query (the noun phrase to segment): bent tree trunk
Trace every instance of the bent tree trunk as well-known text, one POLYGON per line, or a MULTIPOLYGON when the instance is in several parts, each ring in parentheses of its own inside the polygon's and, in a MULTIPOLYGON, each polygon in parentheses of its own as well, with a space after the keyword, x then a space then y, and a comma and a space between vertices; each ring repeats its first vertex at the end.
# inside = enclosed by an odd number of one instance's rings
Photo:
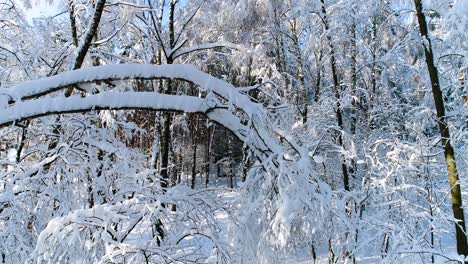
POLYGON ((455 225, 456 231, 457 250, 458 254, 466 256, 468 255, 468 250, 464 214, 462 206, 462 198, 461 191, 456 163, 454 150, 451 144, 449 128, 446 122, 445 115, 445 107, 438 74, 438 71, 434 63, 434 59, 431 41, 428 34, 428 29, 424 13, 423 12, 421 0, 414 0, 416 9, 416 13, 419 25, 421 35, 424 39, 424 51, 432 88, 436 109, 437 119, 443 146, 446 165, 448 173, 448 177, 451 190, 451 200, 454 217, 457 222, 455 225))

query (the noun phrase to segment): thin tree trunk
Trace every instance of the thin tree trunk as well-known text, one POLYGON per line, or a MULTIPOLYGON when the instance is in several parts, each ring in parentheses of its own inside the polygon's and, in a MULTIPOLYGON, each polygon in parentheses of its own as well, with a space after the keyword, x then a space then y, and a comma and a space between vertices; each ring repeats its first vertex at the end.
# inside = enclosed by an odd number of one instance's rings
POLYGON ((377 18, 374 16, 372 24, 372 35, 371 40, 372 44, 372 60, 371 69, 370 84, 369 97, 368 108, 369 118, 368 123, 370 128, 373 129, 375 126, 375 119, 373 115, 374 103, 376 92, 376 88, 377 82, 376 78, 377 72, 376 62, 377 44, 377 18))
POLYGON ((208 133, 207 140, 208 140, 206 148, 205 157, 205 188, 207 188, 210 180, 211 157, 211 149, 214 138, 214 131, 215 131, 214 127, 208 127, 208 133))
POLYGON ((311 247, 312 258, 313 262, 311 263, 316 264, 317 262, 317 257, 314 244, 312 244, 311 247))
MULTIPOLYGON (((72 68, 74 70, 81 68, 85 57, 91 45, 93 38, 96 33, 101 19, 105 4, 106 4, 106 0, 99 0, 97 1, 93 17, 85 36, 84 40, 79 48, 77 58, 76 56, 75 62, 72 68)), ((73 87, 69 87, 65 93, 65 97, 70 97, 73 91, 73 87)))
MULTIPOLYGON (((354 19, 351 28, 351 49, 352 47, 351 54, 351 66, 350 64, 351 72, 351 97, 352 97, 351 101, 350 122, 350 133, 354 136, 356 133, 357 124, 358 120, 357 115, 358 115, 357 106, 357 93, 356 89, 357 83, 357 68, 356 70, 357 62, 357 54, 356 31, 356 22, 354 19)), ((356 171, 356 159, 354 156, 351 160, 351 164, 349 167, 349 173, 350 177, 354 178, 356 171)), ((353 257, 354 260, 354 254, 353 257)))
POLYGON ((69 0, 68 2, 69 6, 69 14, 70 22, 72 37, 73 45, 76 47, 78 47, 78 38, 76 25, 75 10, 75 6, 73 0, 69 0))
POLYGON ((333 244, 331 238, 329 238, 328 243, 329 256, 328 263, 331 264, 335 263, 335 254, 333 248, 333 244))
POLYGON ((198 116, 199 115, 195 114, 194 119, 193 129, 192 140, 192 148, 193 152, 192 161, 192 169, 191 188, 194 189, 195 189, 196 181, 196 169, 197 161, 196 163, 197 155, 198 133, 198 116))
POLYGON ((446 165, 448 173, 448 177, 451 191, 451 196, 452 208, 454 217, 457 222, 455 225, 456 232, 457 250, 458 254, 466 256, 468 255, 468 247, 466 233, 465 219, 462 204, 462 197, 455 157, 455 153, 450 140, 450 132, 446 120, 445 107, 439 79, 437 67, 434 62, 434 58, 431 41, 429 35, 425 15, 423 12, 422 0, 414 0, 417 18, 421 35, 424 40, 424 51, 432 88, 433 95, 436 108, 437 119, 443 146, 446 165))
POLYGON ((316 52, 314 52, 314 56, 316 61, 316 68, 317 66, 316 73, 315 89, 314 93, 314 101, 316 104, 319 100, 320 93, 321 77, 321 68, 323 53, 320 51, 316 52))
MULTIPOLYGON (((333 83, 333 91, 335 96, 336 102, 336 110, 337 124, 341 131, 339 133, 338 139, 338 143, 343 149, 345 148, 344 143, 343 135, 344 129, 341 106, 340 83, 339 85, 338 73, 336 67, 336 60, 335 56, 334 47, 330 34, 328 33, 329 29, 327 18, 327 14, 325 6, 324 0, 321 0, 322 6, 322 11, 324 18, 323 18, 326 34, 327 41, 330 48, 330 59, 332 71, 333 83)), ((346 164, 345 157, 341 154, 342 162, 343 184, 346 191, 350 191, 349 184, 349 177, 348 170, 346 164)))
POLYGON ((294 51, 296 63, 297 71, 296 75, 299 86, 298 105, 303 125, 307 122, 308 109, 307 106, 308 99, 303 69, 303 66, 300 47, 299 38, 297 31, 297 23, 294 19, 290 24, 290 30, 294 45, 294 51))
MULTIPOLYGON (((163 112, 163 120, 164 118, 161 140, 161 152, 160 150, 161 158, 160 162, 161 164, 160 168, 160 172, 162 179, 162 185, 163 189, 168 188, 169 176, 168 172, 169 158, 169 150, 171 138, 171 133, 170 129, 171 125, 171 112, 163 112)), ((169 32, 170 46, 172 50, 175 38, 174 23, 175 1, 171 1, 170 5, 169 16, 169 32)), ((172 94, 173 82, 174 81, 168 80, 166 94, 172 94)), ((171 57, 166 57, 167 64, 173 64, 173 58, 171 57)))
POLYGON ((233 166, 234 162, 233 157, 233 144, 231 136, 227 135, 227 129, 225 129, 225 134, 228 139, 227 141, 228 147, 228 154, 229 158, 228 163, 228 170, 229 184, 229 188, 233 189, 234 187, 234 173, 233 166))
POLYGON ((26 121, 25 127, 22 128, 22 130, 20 142, 17 149, 16 156, 16 163, 19 163, 21 160, 22 152, 26 143, 27 130, 29 126, 30 122, 31 121, 26 121))
POLYGON ((351 115, 350 130, 352 134, 356 133, 357 118, 356 103, 356 97, 357 73, 356 69, 357 59, 357 55, 356 32, 356 23, 357 22, 353 21, 351 32, 352 32, 351 41, 351 48, 352 46, 351 55, 351 63, 350 67, 351 71, 351 90, 352 102, 351 115))
POLYGON ((249 150, 247 146, 244 146, 243 149, 242 167, 242 172, 241 181, 244 182, 245 182, 247 177, 249 166, 249 150))
POLYGON ((386 233, 384 237, 383 243, 382 246, 382 256, 381 256, 383 260, 388 254, 389 244, 389 237, 387 233, 386 233))

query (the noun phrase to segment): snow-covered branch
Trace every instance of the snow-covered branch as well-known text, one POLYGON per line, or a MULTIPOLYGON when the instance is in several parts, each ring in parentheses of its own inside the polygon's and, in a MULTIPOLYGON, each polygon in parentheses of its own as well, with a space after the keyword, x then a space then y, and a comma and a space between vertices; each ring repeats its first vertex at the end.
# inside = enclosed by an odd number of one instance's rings
POLYGON ((203 99, 195 97, 167 95, 149 92, 143 92, 139 93, 133 92, 122 93, 116 92, 104 92, 99 94, 93 95, 86 97, 74 96, 67 98, 44 98, 28 101, 18 102, 2 110, 0 117, 0 126, 4 126, 17 121, 49 115, 67 113, 82 112, 92 110, 97 110, 112 109, 116 110, 123 109, 142 109, 165 110, 193 113, 204 113, 216 105, 209 106, 209 102, 203 99))
POLYGON ((218 48, 227 48, 236 49, 240 49, 242 48, 238 45, 234 44, 225 42, 217 42, 213 43, 207 43, 193 46, 185 48, 181 48, 180 46, 176 47, 176 49, 172 50, 170 53, 173 57, 175 59, 183 55, 185 55, 194 52, 204 50, 218 48))
POLYGON ((261 105, 253 103, 247 96, 240 94, 236 88, 223 80, 214 77, 201 71, 190 65, 162 65, 140 64, 120 64, 116 65, 109 65, 80 69, 59 74, 54 76, 22 83, 13 87, 0 89, 0 96, 6 99, 0 101, 0 103, 5 104, 7 100, 10 103, 20 100, 32 99, 41 96, 72 86, 87 83, 91 83, 101 81, 112 81, 134 79, 142 80, 161 79, 177 79, 193 83, 199 87, 202 91, 212 92, 247 112, 250 116, 254 113, 263 113, 261 105))

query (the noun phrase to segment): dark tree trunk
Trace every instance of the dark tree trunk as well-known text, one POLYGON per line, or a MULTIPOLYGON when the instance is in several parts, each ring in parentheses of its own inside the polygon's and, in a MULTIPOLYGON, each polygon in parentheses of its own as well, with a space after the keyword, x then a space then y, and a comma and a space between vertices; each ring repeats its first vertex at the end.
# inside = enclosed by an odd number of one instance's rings
POLYGON ((211 157, 211 151, 212 143, 214 139, 214 131, 215 131, 214 127, 208 127, 207 144, 205 154, 205 186, 207 189, 210 179, 211 157))
POLYGON ((446 121, 446 117, 444 101, 441 89, 437 68, 434 61, 434 56, 431 42, 428 31, 425 15, 423 12, 422 0, 414 0, 417 18, 421 35, 424 40, 424 50, 426 62, 430 78, 434 100, 436 108, 437 120, 441 136, 448 176, 451 192, 451 198, 453 214, 456 221, 455 227, 456 231, 457 251, 459 255, 468 256, 468 246, 467 244, 465 220, 462 204, 462 199, 461 188, 459 182, 459 177, 457 169, 454 150, 451 144, 449 128, 446 121))
POLYGON ((77 47, 78 47, 78 38, 76 25, 75 10, 75 6, 73 0, 70 0, 68 1, 69 5, 69 13, 70 23, 72 35, 72 41, 74 46, 77 47))
MULTIPOLYGON (((341 90, 336 65, 336 60, 335 56, 334 47, 330 34, 328 33, 329 29, 327 18, 327 12, 325 6, 324 0, 321 0, 322 6, 322 11, 324 18, 323 18, 328 44, 330 48, 330 59, 332 72, 333 82, 333 91, 335 96, 336 102, 336 108, 335 108, 337 120, 337 124, 341 131, 339 132, 338 139, 338 143, 340 147, 345 148, 344 143, 343 135, 344 129, 341 106, 341 101, 340 103, 341 98, 340 91, 341 90)), ((349 176, 345 158, 342 154, 342 165, 341 163, 343 178, 343 184, 346 191, 350 191, 349 182, 349 176)))
MULTIPOLYGON (((160 161, 160 172, 162 179, 162 185, 163 189, 168 188, 169 176, 168 170, 169 160, 169 150, 171 138, 171 112, 164 112, 163 117, 164 121, 163 124, 161 140, 160 161)), ((170 5, 169 16, 169 33, 170 45, 171 49, 173 48, 175 36, 174 25, 175 1, 171 1, 170 5)), ((172 94, 173 87, 173 81, 169 80, 167 82, 167 87, 166 94, 172 94)), ((167 64, 172 64, 173 62, 172 57, 167 57, 166 60, 167 64)))
MULTIPOLYGON (((93 17, 85 36, 83 42, 78 51, 78 54, 75 60, 74 64, 72 68, 74 70, 81 68, 85 57, 91 45, 93 38, 96 33, 101 19, 105 4, 106 4, 106 0, 99 0, 97 1, 93 17)), ((70 97, 73 91, 73 87, 69 87, 65 93, 65 97, 70 97)))
POLYGON ((192 157, 192 168, 191 175, 192 173, 191 184, 191 189, 195 189, 196 182, 197 162, 197 158, 198 130, 198 115, 195 115, 193 119, 192 139, 192 152, 193 150, 192 157))

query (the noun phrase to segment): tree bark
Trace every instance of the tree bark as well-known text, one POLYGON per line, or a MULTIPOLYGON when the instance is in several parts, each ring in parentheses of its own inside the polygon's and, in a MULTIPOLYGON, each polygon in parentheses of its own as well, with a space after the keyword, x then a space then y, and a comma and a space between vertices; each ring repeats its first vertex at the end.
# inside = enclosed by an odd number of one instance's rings
POLYGON ((369 94, 368 111, 369 117, 368 122, 370 130, 371 129, 375 128, 375 118, 373 115, 373 111, 375 102, 374 102, 376 95, 377 79, 377 69, 376 65, 377 49, 377 26, 378 20, 375 14, 372 20, 372 31, 371 44, 372 48, 371 52, 372 60, 370 78, 370 87, 369 94))
POLYGON ((466 231, 464 214, 462 206, 462 197, 455 157, 455 153, 450 140, 450 132, 446 120, 445 107, 438 74, 438 71, 434 61, 434 56, 431 42, 428 31, 425 15, 423 11, 422 0, 414 0, 419 28, 423 41, 425 57, 431 83, 433 96, 436 108, 437 120, 444 150, 445 161, 447 169, 449 182, 451 191, 451 196, 452 208, 454 217, 457 222, 455 225, 456 233, 457 252, 460 255, 468 256, 468 247, 466 235, 466 231))
MULTIPOLYGON (((160 172, 162 179, 162 186, 164 190, 168 187, 169 177, 168 171, 169 159, 169 150, 171 138, 171 113, 166 112, 162 114, 164 120, 163 124, 161 140, 160 163, 160 172)), ((175 36, 174 25, 175 1, 171 1, 170 5, 169 16, 169 30, 170 48, 173 48, 175 36)), ((167 84, 166 94, 172 94, 172 89, 173 83, 170 79, 167 84)), ((166 59, 167 64, 173 64, 173 58, 169 56, 166 59)))
POLYGON ((319 50, 319 51, 314 52, 314 56, 316 63, 316 73, 315 86, 314 97, 314 101, 316 104, 319 100, 320 93, 321 77, 321 66, 322 62, 323 52, 319 50))
POLYGON ((73 45, 76 47, 78 47, 78 38, 77 33, 76 22, 74 4, 73 0, 69 0, 68 2, 69 6, 69 14, 70 22, 72 37, 73 45))
POLYGON ((357 60, 357 54, 356 31, 356 23, 357 22, 353 21, 351 32, 352 32, 351 41, 351 45, 352 49, 351 54, 351 66, 350 64, 351 72, 351 90, 352 102, 351 115, 350 130, 352 134, 356 133, 357 114, 356 107, 356 98, 357 72, 356 68, 357 60))
POLYGON ((193 121, 194 121, 192 133, 192 151, 193 149, 192 158, 192 169, 191 188, 194 189, 195 189, 196 181, 196 167, 197 163, 196 161, 197 157, 198 131, 198 115, 196 115, 195 117, 194 115, 193 121))
POLYGON ((299 90, 298 107, 300 111, 301 118, 304 125, 307 121, 308 109, 307 107, 308 99, 303 69, 303 65, 300 47, 299 38, 297 30, 297 22, 294 18, 294 20, 290 22, 290 30, 294 45, 294 51, 296 63, 297 70, 296 75, 299 86, 299 90))
POLYGON ((247 177, 249 166, 249 148, 246 146, 244 146, 243 149, 242 166, 242 170, 241 181, 244 182, 245 182, 247 177))
MULTIPOLYGON (((335 96, 336 102, 336 110, 337 124, 340 130, 338 137, 338 143, 343 149, 345 148, 344 143, 343 135, 344 129, 341 106, 340 84, 339 83, 338 73, 336 67, 336 60, 335 56, 334 47, 330 34, 328 33, 329 29, 327 18, 327 12, 325 6, 324 0, 321 0, 322 6, 323 20, 326 33, 326 36, 330 50, 330 59, 332 72, 333 82, 333 91, 335 96)), ((346 191, 350 191, 349 182, 349 177, 348 170, 346 164, 345 158, 342 154, 342 164, 343 184, 346 191)))
POLYGON ((211 157, 211 153, 212 143, 214 139, 214 131, 215 133, 214 124, 213 127, 211 126, 208 127, 207 143, 206 147, 205 156, 205 188, 207 188, 210 180, 211 157))
MULTIPOLYGON (((81 68, 85 57, 91 45, 93 38, 97 31, 102 15, 104 7, 106 3, 106 0, 99 0, 97 2, 92 20, 87 31, 83 42, 79 49, 78 54, 75 60, 75 62, 72 68, 74 70, 81 68)), ((73 87, 69 87, 65 93, 65 97, 70 97, 73 91, 73 87)))

